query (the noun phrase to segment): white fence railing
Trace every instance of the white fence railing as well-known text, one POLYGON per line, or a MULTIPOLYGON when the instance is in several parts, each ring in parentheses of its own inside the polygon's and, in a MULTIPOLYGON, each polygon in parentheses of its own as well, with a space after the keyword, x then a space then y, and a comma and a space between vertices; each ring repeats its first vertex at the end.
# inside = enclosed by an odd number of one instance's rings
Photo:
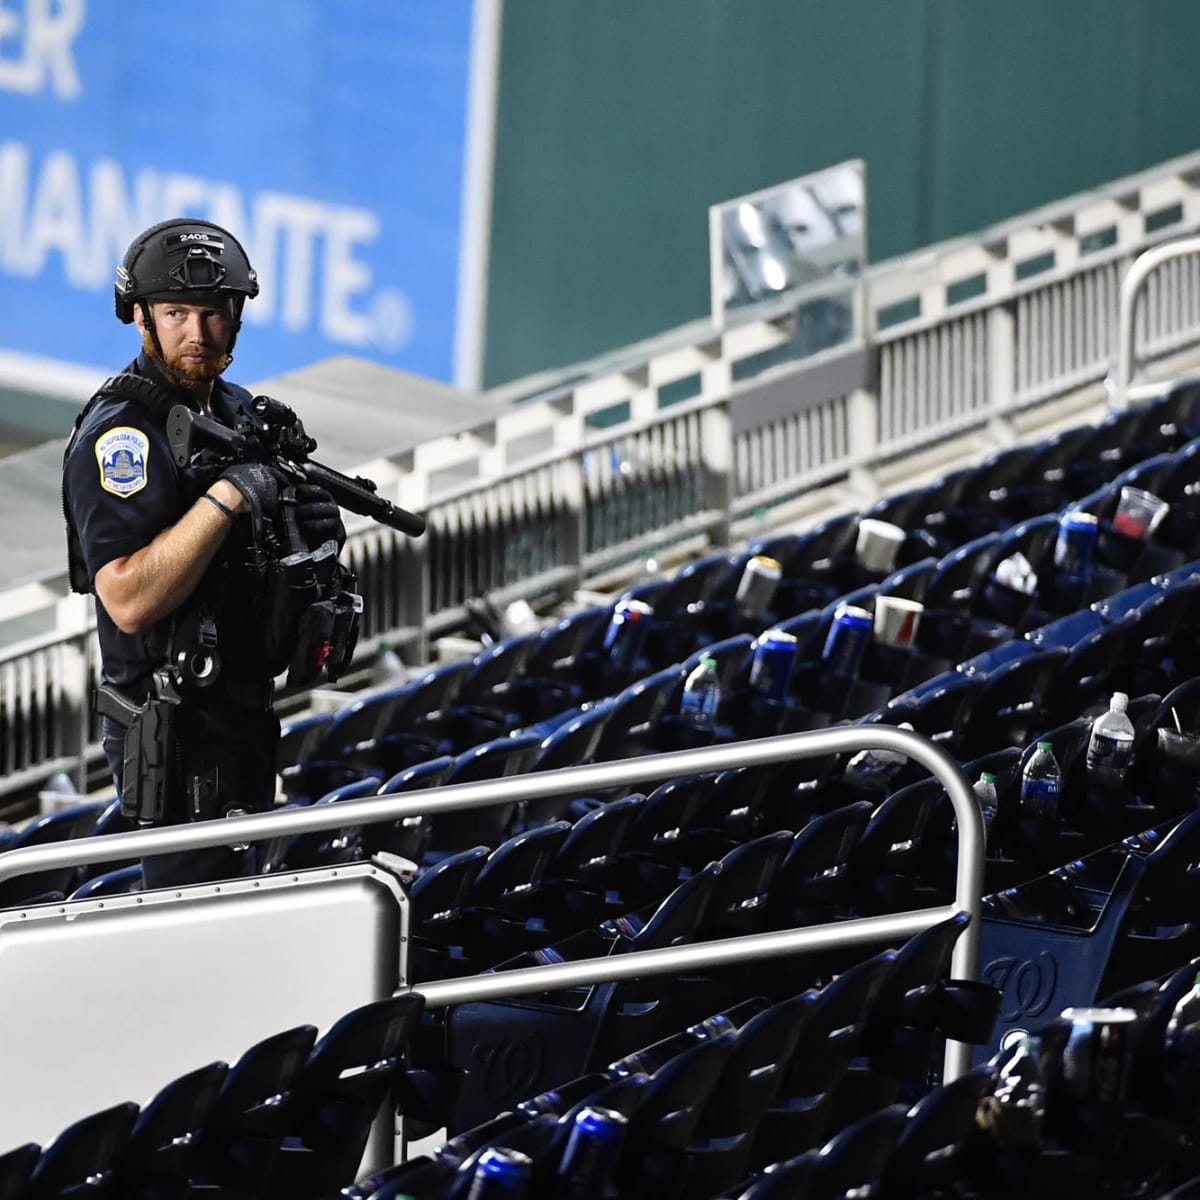
MULTIPOLYGON (((950 970, 954 979, 977 980, 985 852, 982 815, 966 776, 944 749, 911 731, 878 725, 812 731, 428 790, 416 795, 394 794, 236 817, 237 836, 250 841, 399 820, 436 808, 441 812, 573 794, 854 751, 871 746, 905 754, 939 779, 952 805, 957 827, 954 903, 902 912, 627 954, 437 981, 414 980, 407 974, 407 913, 394 913, 368 864, 288 874, 283 880, 235 881, 128 897, 70 901, 0 914, 0 947, 34 948, 37 956, 4 954, 15 970, 0 981, 1 1013, 20 1013, 20 1021, 1 1025, 28 1046, 44 1048, 53 1038, 60 1074, 39 1070, 36 1079, 15 1078, 23 1096, 36 1086, 41 1104, 26 1112, 0 1089, 0 1131, 11 1143, 45 1137, 88 1111, 161 1087, 165 1061, 180 1072, 194 1066, 191 1025, 204 1026, 211 1056, 222 1056, 264 1034, 262 1006, 217 1004, 213 994, 228 996, 230 969, 258 980, 265 960, 288 988, 285 1011, 329 1012, 330 993, 344 1000, 346 986, 416 988, 431 1008, 683 970, 690 967, 731 965, 827 948, 899 941, 961 913, 970 918, 953 948, 950 970), (135 1021, 111 1021, 99 1043, 91 1026, 38 1015, 46 978, 67 982, 88 976, 114 943, 126 948, 120 972, 100 971, 95 994, 106 1001, 150 991, 164 1001, 147 1057, 147 1032, 135 1021), (320 945, 339 948, 337 970, 292 972, 316 928, 320 945), (108 1070, 91 1072, 87 1090, 65 1086, 62 1071, 74 1067, 78 1053, 95 1055, 99 1046, 108 1070), (358 882, 341 911, 324 902, 321 927, 314 926, 315 905, 340 875, 358 882), (225 948, 220 963, 208 970, 213 945, 225 948), (204 921, 196 918, 197 899, 206 899, 204 921), (287 886, 290 903, 279 904, 279 885, 287 886)), ((228 819, 19 848, 0 856, 0 881, 52 869, 221 845, 231 836, 228 819)), ((947 1041, 943 1077, 950 1081, 969 1068, 971 1046, 947 1041)))
MULTIPOLYGON (((413 662, 428 661, 432 638, 461 627, 472 595, 554 602, 582 584, 605 586, 637 572, 648 557, 666 559, 742 538, 750 528, 798 520, 830 484, 843 507, 903 481, 905 465, 936 445, 944 460, 963 459, 1036 427, 1038 415, 1078 400, 1078 414, 1103 411, 1105 375, 1116 353, 1121 281, 1137 256, 1165 241, 1200 231, 1200 154, 1045 208, 987 231, 878 265, 867 276, 869 303, 864 342, 797 359, 799 321, 786 304, 753 321, 723 330, 701 321, 606 360, 576 368, 570 381, 531 392, 516 385, 499 395, 516 403, 470 433, 435 439, 371 469, 393 501, 428 516, 428 534, 414 541, 360 522, 352 528, 346 555, 361 578, 366 604, 362 650, 368 654, 385 635, 413 662)), ((60 601, 54 649, 22 643, 0 652, 0 755, 0 795, 25 785, 28 776, 96 752, 85 706, 96 664, 90 621, 71 598, 60 601), (46 733, 47 721, 64 721, 65 734, 46 733)), ((1145 273, 1145 296, 1122 353, 1127 384, 1132 362, 1160 359, 1200 345, 1200 254, 1156 260, 1145 273)))

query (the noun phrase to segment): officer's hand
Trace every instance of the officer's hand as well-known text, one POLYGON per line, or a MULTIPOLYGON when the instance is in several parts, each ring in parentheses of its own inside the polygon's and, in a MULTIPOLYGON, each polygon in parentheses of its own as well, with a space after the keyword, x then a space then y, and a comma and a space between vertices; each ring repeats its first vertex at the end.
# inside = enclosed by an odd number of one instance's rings
POLYGON ((296 520, 301 535, 310 550, 315 550, 329 540, 335 540, 340 552, 346 540, 346 531, 340 515, 339 507, 328 491, 316 485, 300 484, 295 487, 296 503, 296 520))
POLYGON ((277 503, 279 487, 278 477, 272 469, 261 463, 236 463, 225 469, 221 477, 234 485, 246 500, 252 510, 257 506, 259 512, 269 514, 273 512, 277 503))

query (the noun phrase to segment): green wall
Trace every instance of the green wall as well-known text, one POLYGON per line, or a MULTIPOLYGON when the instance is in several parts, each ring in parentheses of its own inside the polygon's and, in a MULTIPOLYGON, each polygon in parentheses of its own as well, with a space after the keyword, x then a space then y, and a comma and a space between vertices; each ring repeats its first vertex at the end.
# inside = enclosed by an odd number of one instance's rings
POLYGON ((601 354, 702 316, 709 306, 707 206, 855 156, 867 162, 871 258, 877 261, 996 221, 1200 147, 1200 4, 1193 0, 504 0, 484 375, 487 386, 601 354))

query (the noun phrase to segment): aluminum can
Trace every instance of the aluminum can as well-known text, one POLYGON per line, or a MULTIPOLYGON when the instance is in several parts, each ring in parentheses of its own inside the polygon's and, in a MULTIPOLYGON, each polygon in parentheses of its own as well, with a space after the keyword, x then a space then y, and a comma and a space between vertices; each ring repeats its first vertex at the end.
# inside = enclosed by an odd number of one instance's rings
POLYGON ((622 1113, 611 1109, 589 1105, 580 1110, 575 1118, 567 1144, 562 1155, 557 1194, 564 1200, 588 1200, 601 1194, 606 1180, 610 1178, 621 1152, 629 1119, 622 1113))
POLYGON ((836 608, 822 652, 822 658, 832 672, 846 677, 856 675, 867 647, 872 637, 873 621, 871 613, 861 607, 843 604, 836 608))
POLYGON ((1092 557, 1098 533, 1098 519, 1093 514, 1079 510, 1071 510, 1061 515, 1054 553, 1054 563, 1064 581, 1068 583, 1083 584, 1090 574, 1092 557))
POLYGON ((787 696, 789 682, 798 654, 798 643, 795 636, 782 630, 768 630, 756 639, 749 679, 750 688, 769 700, 782 701, 787 696))
POLYGON ((525 1195, 532 1172, 532 1163, 528 1156, 518 1151, 496 1147, 487 1147, 478 1157, 466 1200, 517 1200, 525 1195))
POLYGON ((755 555, 746 562, 736 591, 735 602, 739 614, 745 617, 763 616, 769 608, 782 574, 781 564, 774 558, 764 555, 755 555))
POLYGON ((614 666, 621 670, 628 670, 634 667, 652 623, 653 611, 650 605, 639 599, 619 600, 614 607, 603 642, 603 651, 614 666))
POLYGON ((1062 1055, 1062 1079, 1067 1090, 1074 1098, 1109 1109, 1119 1108, 1123 1102, 1132 1059, 1133 1041, 1137 1016, 1135 1010, 1127 1008, 1074 1007, 1063 1010, 1062 1017, 1071 1023, 1062 1055))

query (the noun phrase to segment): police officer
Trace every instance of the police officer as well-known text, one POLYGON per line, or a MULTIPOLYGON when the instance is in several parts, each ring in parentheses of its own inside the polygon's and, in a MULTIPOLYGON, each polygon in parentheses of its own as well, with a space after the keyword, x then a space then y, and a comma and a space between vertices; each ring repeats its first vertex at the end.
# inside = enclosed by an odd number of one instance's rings
MULTIPOLYGON (((63 497, 74 586, 95 594, 103 683, 101 692, 152 713, 134 725, 109 705, 102 727, 103 744, 126 815, 146 824, 201 820, 271 807, 276 791, 275 758, 280 727, 272 709, 273 672, 263 653, 264 589, 255 539, 278 514, 280 477, 262 464, 242 463, 205 476, 177 466, 166 437, 166 413, 180 403, 226 425, 253 419, 248 391, 224 380, 241 323, 243 304, 260 290, 246 253, 231 233, 206 221, 181 217, 155 225, 133 240, 116 274, 116 315, 141 333, 141 354, 93 397, 80 416, 64 457, 63 497), (138 806, 137 787, 160 787, 152 820, 138 806)), ((251 867, 244 847, 165 855, 143 860, 146 887, 236 876, 251 867)), ((301 484, 295 495, 295 526, 309 549, 346 538, 336 504, 325 490, 301 484)))

